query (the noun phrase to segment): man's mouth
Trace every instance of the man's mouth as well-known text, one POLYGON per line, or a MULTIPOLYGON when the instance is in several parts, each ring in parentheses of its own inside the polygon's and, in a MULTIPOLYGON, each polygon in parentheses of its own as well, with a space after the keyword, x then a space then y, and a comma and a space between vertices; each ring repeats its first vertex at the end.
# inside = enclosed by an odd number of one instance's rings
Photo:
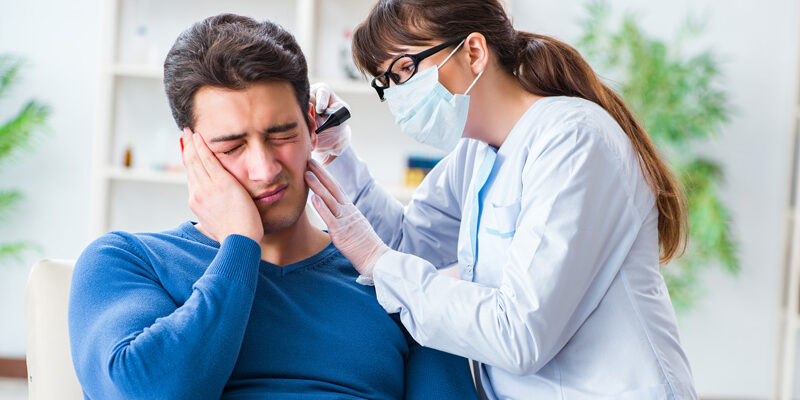
POLYGON ((282 184, 273 189, 264 192, 253 198, 257 204, 269 205, 274 203, 280 200, 284 195, 288 184, 282 184))

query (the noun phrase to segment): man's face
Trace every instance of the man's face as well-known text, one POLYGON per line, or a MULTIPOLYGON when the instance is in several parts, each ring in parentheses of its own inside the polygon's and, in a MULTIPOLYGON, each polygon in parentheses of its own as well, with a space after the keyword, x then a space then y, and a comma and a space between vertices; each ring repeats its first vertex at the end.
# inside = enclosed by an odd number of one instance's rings
POLYGON ((194 96, 195 132, 201 135, 224 168, 240 182, 253 198, 261 216, 265 233, 277 232, 294 224, 303 213, 308 193, 304 178, 307 163, 316 144, 316 134, 310 133, 305 120, 310 117, 312 132, 316 127, 313 117, 304 115, 298 105, 292 85, 286 80, 255 84, 244 90, 234 90, 205 86, 198 90, 194 96))

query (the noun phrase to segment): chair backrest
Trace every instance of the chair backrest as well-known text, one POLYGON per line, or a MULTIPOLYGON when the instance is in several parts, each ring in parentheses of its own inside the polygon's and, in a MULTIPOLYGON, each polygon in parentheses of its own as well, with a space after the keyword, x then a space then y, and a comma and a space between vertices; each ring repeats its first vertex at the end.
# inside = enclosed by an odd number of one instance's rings
POLYGON ((73 366, 70 350, 68 330, 68 307, 69 293, 74 261, 62 260, 41 260, 31 268, 25 292, 25 309, 27 336, 28 398, 32 400, 47 399, 83 399, 82 391, 73 366))

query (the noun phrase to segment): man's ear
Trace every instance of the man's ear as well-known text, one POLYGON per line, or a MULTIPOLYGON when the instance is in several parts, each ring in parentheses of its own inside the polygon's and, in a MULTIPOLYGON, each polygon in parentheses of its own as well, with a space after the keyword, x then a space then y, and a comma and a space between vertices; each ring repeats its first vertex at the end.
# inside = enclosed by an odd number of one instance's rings
POLYGON ((309 103, 309 109, 307 117, 309 122, 310 132, 309 132, 311 140, 312 150, 316 149, 317 143, 317 135, 315 132, 317 128, 317 124, 315 116, 315 112, 313 104, 309 103))

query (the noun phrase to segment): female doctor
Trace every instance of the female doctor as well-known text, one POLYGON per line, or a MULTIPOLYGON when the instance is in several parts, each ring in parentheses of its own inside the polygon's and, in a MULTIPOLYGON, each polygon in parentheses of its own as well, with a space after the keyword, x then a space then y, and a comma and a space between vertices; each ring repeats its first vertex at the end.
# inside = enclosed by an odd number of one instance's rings
MULTIPOLYGON (((550 37, 515 30, 499 0, 380 0, 354 34, 353 57, 361 70, 375 77, 371 84, 387 104, 401 130, 417 140, 450 152, 423 181, 406 208, 376 184, 349 144, 349 126, 321 134, 315 156, 327 165, 311 164, 305 179, 315 193, 311 201, 327 225, 333 242, 360 273, 362 282, 374 282, 378 301, 389 314, 399 312, 404 325, 420 344, 476 360, 479 390, 490 399, 696 399, 691 372, 679 340, 675 315, 659 266, 680 252, 686 234, 685 203, 681 188, 621 98, 603 84, 575 49, 550 37), (458 264, 460 280, 437 272, 438 268, 458 264)), ((342 102, 325 85, 312 88, 316 112, 338 108, 342 102)))

